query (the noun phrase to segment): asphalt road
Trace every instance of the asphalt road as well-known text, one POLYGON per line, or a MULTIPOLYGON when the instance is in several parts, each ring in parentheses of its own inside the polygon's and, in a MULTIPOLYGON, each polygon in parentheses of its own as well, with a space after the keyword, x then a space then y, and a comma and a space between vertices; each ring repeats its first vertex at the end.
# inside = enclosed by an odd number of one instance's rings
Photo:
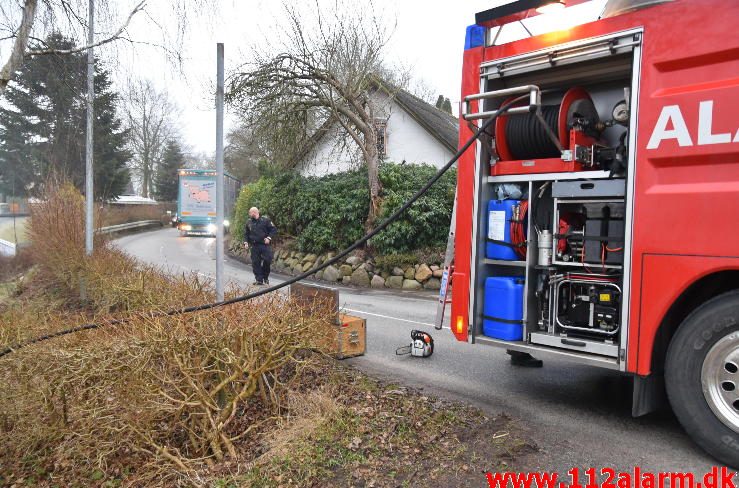
MULTIPOLYGON (((435 295, 424 293, 400 293, 341 287, 341 301, 346 311, 365 317, 368 325, 368 343, 366 356, 348 360, 362 370, 397 383, 422 388, 428 392, 447 398, 469 402, 492 414, 504 413, 520 420, 520 425, 536 442, 540 451, 530 459, 530 467, 565 472, 574 466, 631 470, 636 466, 653 471, 691 471, 701 475, 716 463, 691 442, 669 410, 634 419, 630 416, 631 398, 629 379, 619 373, 581 365, 557 358, 545 357, 543 369, 516 368, 510 365, 504 350, 487 346, 466 344, 455 341, 448 330, 436 331, 433 327, 436 305, 435 295), (431 358, 423 359, 395 355, 395 349, 410 342, 410 330, 414 328, 428 330, 435 339, 435 352, 431 358)), ((119 247, 142 261, 159 265, 174 273, 195 272, 208 277, 215 276, 214 239, 198 237, 181 238, 173 228, 122 237, 115 242, 119 247)), ((225 279, 243 285, 253 282, 250 267, 228 258, 225 264, 225 279)), ((282 280, 274 274, 270 279, 274 284, 282 280)))

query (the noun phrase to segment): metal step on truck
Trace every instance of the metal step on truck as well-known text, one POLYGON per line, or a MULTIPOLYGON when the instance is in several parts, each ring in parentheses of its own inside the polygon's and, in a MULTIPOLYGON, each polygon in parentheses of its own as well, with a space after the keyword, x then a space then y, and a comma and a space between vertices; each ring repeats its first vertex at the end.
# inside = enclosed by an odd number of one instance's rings
POLYGON ((500 31, 536 15, 536 9, 557 5, 572 8, 583 1, 523 0, 479 13, 467 31, 464 53, 460 141, 465 141, 506 103, 511 106, 459 160, 457 198, 453 227, 453 260, 448 269, 452 290, 450 321, 452 333, 460 341, 530 353, 538 357, 553 354, 586 365, 619 371, 634 376, 633 415, 643 415, 659 407, 664 390, 678 419, 695 442, 722 463, 739 468, 739 117, 739 2, 717 0, 609 1, 597 21, 504 43, 500 31))

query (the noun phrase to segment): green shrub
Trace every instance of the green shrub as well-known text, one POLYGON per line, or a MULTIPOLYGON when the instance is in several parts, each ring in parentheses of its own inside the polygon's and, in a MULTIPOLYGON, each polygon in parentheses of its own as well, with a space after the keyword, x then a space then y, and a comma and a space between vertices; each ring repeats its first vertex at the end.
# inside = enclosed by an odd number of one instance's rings
MULTIPOLYGON (((446 244, 454 199, 456 180, 456 170, 451 170, 444 175, 427 193, 416 202, 396 221, 376 237, 372 239, 372 243, 380 254, 387 254, 395 252, 409 252, 420 248, 439 247, 446 244)), ((436 173, 437 169, 429 165, 404 165, 386 164, 381 167, 380 176, 383 187, 383 202, 379 220, 384 219, 395 211, 404 203, 436 173)))
MULTIPOLYGON (((415 250, 413 253, 416 258, 416 263, 437 264, 441 266, 443 264, 446 247, 445 245, 443 246, 426 247, 415 250)), ((448 229, 446 229, 447 235, 448 237, 448 229)))
POLYGON ((245 225, 248 218, 248 211, 250 207, 255 206, 261 208, 265 207, 263 201, 266 195, 272 194, 273 180, 265 178, 261 178, 255 182, 243 186, 235 205, 230 230, 235 239, 243 241, 245 225))
POLYGON ((367 174, 365 169, 318 177, 302 178, 302 190, 296 206, 296 215, 302 224, 297 231, 297 246, 302 251, 314 251, 319 252, 346 248, 364 235, 363 226, 369 207, 369 191, 367 185, 367 174))
POLYGON ((389 255, 379 256, 375 258, 376 267, 382 271, 390 272, 396 267, 403 268, 407 266, 416 264, 418 261, 415 254, 387 254, 389 255))
MULTIPOLYGON (((253 206, 259 207, 263 215, 268 215, 278 228, 280 237, 294 237, 299 251, 319 252, 344 249, 363 236, 369 198, 366 167, 351 171, 319 177, 302 177, 293 173, 263 178, 243 188, 237 202, 232 231, 237 238, 241 239, 249 208, 253 206)), ((422 248, 437 248, 445 245, 454 196, 456 174, 451 170, 399 220, 373 239, 372 243, 380 254, 406 253, 422 248)), ((436 168, 426 165, 402 165, 383 163, 380 168, 380 177, 383 187, 379 221, 388 216, 401 205, 435 173, 436 168)))

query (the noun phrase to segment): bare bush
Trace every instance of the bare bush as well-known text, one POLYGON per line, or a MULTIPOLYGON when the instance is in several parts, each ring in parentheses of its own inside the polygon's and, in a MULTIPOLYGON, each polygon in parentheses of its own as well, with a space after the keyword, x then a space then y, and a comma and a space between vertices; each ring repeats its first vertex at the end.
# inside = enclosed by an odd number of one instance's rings
MULTIPOLYGON (((42 270, 67 289, 78 290, 81 271, 84 265, 85 233, 85 216, 84 199, 77 189, 70 183, 56 183, 49 180, 42 199, 30 206, 31 219, 27 229, 27 234, 32 244, 31 254, 35 262, 39 263, 42 270)), ((95 248, 102 244, 102 239, 96 235, 95 248)))
POLYGON ((188 315, 165 315, 165 309, 212 300, 211 287, 189 278, 172 279, 151 268, 143 268, 119 252, 101 245, 91 258, 83 257, 83 235, 77 223, 81 216, 80 195, 62 186, 45 197, 42 215, 35 207, 31 227, 34 238, 34 256, 41 261, 45 279, 42 290, 0 312, 0 348, 39 334, 77 325, 97 317, 102 327, 27 347, 0 359, 0 383, 5 387, 0 399, 0 436, 5 440, 0 465, 11 468, 23 459, 39 459, 45 470, 62 479, 73 479, 80 470, 119 472, 125 466, 147 466, 135 472, 131 482, 151 485, 196 483, 194 472, 227 460, 253 455, 247 447, 288 407, 287 393, 319 356, 312 351, 322 351, 332 338, 329 317, 320 303, 307 310, 281 294, 188 315), (82 275, 89 283, 88 309, 70 309, 54 298, 59 289, 71 288, 82 275), (105 314, 111 311, 128 312, 128 322, 105 326, 105 314), (37 244, 43 227, 58 232, 56 237, 37 244))
MULTIPOLYGON (((38 264, 43 278, 53 285, 57 293, 71 300, 79 300, 80 285, 84 280, 87 298, 85 304, 102 313, 139 310, 161 304, 161 297, 169 295, 171 300, 179 305, 187 301, 210 299, 205 286, 195 275, 182 277, 180 286, 174 288, 187 291, 172 294, 172 286, 168 277, 158 273, 153 266, 138 266, 134 260, 121 253, 112 251, 102 235, 96 234, 94 238, 95 259, 88 259, 85 255, 85 217, 84 198, 72 184, 50 181, 46 183, 43 197, 31 206, 31 216, 27 231, 31 242, 30 254, 34 262, 38 264), (117 280, 109 280, 114 275, 117 280)), ((138 211, 128 210, 114 211, 106 210, 95 215, 95 221, 113 225, 109 222, 119 219, 150 217, 161 212, 156 206, 138 211)))
POLYGON ((324 319, 299 313, 298 309, 281 297, 270 297, 257 302, 189 316, 142 318, 123 326, 91 332, 20 352, 0 364, 0 377, 8 388, 0 403, 0 422, 12 453, 20 458, 41 450, 51 450, 55 462, 81 463, 106 470, 110 464, 132 455, 156 465, 166 464, 171 474, 185 475, 198 467, 238 456, 236 446, 260 432, 284 406, 284 394, 289 384, 312 361, 306 351, 319 345, 328 328, 324 319))

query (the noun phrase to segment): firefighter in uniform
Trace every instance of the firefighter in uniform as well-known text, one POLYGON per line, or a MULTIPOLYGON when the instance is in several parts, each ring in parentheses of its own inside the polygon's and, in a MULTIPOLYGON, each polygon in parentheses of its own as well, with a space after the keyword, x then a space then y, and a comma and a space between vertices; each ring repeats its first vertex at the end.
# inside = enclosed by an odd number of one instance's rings
POLYGON ((271 243, 277 232, 277 230, 269 218, 264 216, 260 217, 259 209, 253 206, 249 211, 249 218, 246 224, 244 238, 246 248, 251 250, 251 258, 253 270, 255 277, 254 285, 269 285, 269 280, 270 268, 273 255, 271 247, 271 243))

